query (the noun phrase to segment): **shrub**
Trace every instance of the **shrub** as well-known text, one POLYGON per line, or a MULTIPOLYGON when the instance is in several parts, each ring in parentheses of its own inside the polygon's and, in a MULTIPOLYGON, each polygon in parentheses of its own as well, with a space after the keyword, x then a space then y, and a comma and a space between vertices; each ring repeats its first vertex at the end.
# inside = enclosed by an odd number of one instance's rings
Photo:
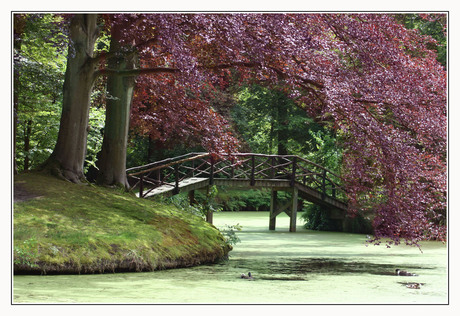
POLYGON ((314 204, 310 204, 305 207, 305 211, 301 215, 306 222, 304 226, 307 229, 325 231, 342 231, 341 227, 338 226, 337 222, 328 218, 328 213, 326 209, 320 206, 314 204))

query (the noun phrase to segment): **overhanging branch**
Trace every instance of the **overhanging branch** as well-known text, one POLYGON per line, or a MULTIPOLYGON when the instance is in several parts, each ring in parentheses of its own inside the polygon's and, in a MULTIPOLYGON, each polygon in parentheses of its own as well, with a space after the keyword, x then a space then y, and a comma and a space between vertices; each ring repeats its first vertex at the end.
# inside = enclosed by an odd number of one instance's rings
MULTIPOLYGON (((128 69, 124 70, 108 69, 101 69, 96 72, 96 76, 100 76, 104 75, 111 76, 121 76, 128 77, 146 75, 152 74, 167 73, 179 73, 183 71, 179 68, 165 67, 154 67, 152 68, 128 69)), ((221 64, 211 65, 205 65, 196 67, 199 69, 216 70, 227 69, 235 67, 244 67, 253 68, 261 65, 257 63, 245 62, 236 62, 234 63, 221 64)))

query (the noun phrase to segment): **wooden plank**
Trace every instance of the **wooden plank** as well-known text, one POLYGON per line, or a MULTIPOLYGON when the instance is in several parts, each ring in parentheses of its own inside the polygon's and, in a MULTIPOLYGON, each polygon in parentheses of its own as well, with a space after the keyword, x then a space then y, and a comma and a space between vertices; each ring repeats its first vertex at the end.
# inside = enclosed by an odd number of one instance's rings
MULTIPOLYGON (((180 181, 178 187, 183 191, 187 191, 197 189, 204 187, 209 184, 209 179, 207 178, 189 178, 182 181, 180 181)), ((160 194, 172 194, 175 187, 175 185, 173 184, 167 184, 160 186, 150 191, 149 193, 144 195, 144 197, 151 197, 160 194)))

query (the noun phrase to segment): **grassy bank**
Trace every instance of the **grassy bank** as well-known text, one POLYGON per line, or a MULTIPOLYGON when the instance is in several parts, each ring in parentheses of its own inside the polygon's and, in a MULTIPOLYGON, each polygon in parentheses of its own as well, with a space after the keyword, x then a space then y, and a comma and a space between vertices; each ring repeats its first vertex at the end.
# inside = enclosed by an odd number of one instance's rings
POLYGON ((14 177, 15 197, 13 218, 14 232, 14 273, 95 273, 121 271, 150 271, 159 269, 190 266, 212 262, 226 256, 231 247, 227 245, 219 231, 199 217, 186 213, 166 204, 139 199, 132 195, 119 190, 91 185, 77 185, 46 175, 35 173, 25 173, 14 177))

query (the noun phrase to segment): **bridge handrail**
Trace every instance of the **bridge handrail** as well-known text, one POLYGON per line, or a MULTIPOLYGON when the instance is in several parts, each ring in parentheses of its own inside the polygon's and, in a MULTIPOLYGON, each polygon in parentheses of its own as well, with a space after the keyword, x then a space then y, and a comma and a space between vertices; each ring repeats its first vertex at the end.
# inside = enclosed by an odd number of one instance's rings
MULTIPOLYGON (((140 172, 132 173, 130 171, 141 170, 145 168, 149 168, 155 166, 162 166, 168 163, 177 164, 185 161, 179 159, 183 158, 193 156, 193 159, 198 158, 202 158, 210 155, 210 153, 202 152, 194 152, 171 158, 167 158, 163 160, 140 166, 129 168, 125 171, 131 175, 138 174, 140 172)), ((341 179, 341 177, 332 171, 316 163, 302 157, 295 155, 280 155, 270 154, 248 153, 233 153, 226 156, 254 156, 263 157, 286 158, 294 158, 294 157, 319 168, 326 171, 337 178, 341 179)), ((152 170, 146 169, 148 170, 143 170, 143 172, 147 172, 152 170)))
MULTIPOLYGON (((154 183, 149 181, 151 172, 169 169, 169 176, 165 175, 157 180, 151 179, 159 184, 155 186, 163 185, 167 183, 166 178, 172 176, 170 185, 174 186, 178 193, 179 182, 197 172, 209 176, 211 184, 216 176, 226 175, 232 178, 250 178, 252 186, 256 178, 265 177, 269 177, 275 179, 280 179, 284 176, 291 180, 291 186, 296 181, 305 183, 307 178, 310 184, 315 184, 322 194, 326 194, 326 190, 332 190, 333 197, 335 198, 337 189, 346 193, 345 188, 337 182, 343 182, 342 177, 328 169, 316 163, 304 158, 294 155, 277 155, 254 153, 233 153, 220 155, 220 160, 208 152, 194 152, 172 158, 168 158, 163 160, 140 166, 127 169, 127 176, 138 181, 132 189, 139 184, 140 188, 140 196, 142 196, 143 187, 143 183, 154 183), (275 178, 273 172, 270 177, 265 172, 270 169, 277 171, 278 175, 275 178), (255 163, 255 157, 268 158, 264 161, 255 163), (202 160, 201 164, 197 167, 194 160, 202 160), (217 165, 223 162, 230 162, 230 165, 217 165), (187 166, 186 162, 193 162, 193 167, 187 166), (236 175, 233 174, 233 170, 242 170, 236 175), (320 170, 311 170, 309 166, 314 166, 320 170), (243 159, 239 160, 238 157, 249 157, 250 159, 243 159), (278 159, 278 164, 274 164, 275 159, 278 159), (181 168, 185 168, 189 171, 184 172, 181 168), (334 181, 328 174, 336 178, 334 181), (308 165, 302 166, 302 162, 308 165), (236 158, 236 162, 231 158, 236 158), (207 166, 203 170, 202 166, 207 166), (209 157, 209 160, 203 159, 209 157)), ((149 192, 155 188, 152 187, 149 192)))
POLYGON ((326 171, 331 174, 340 179, 343 179, 338 175, 332 171, 316 163, 302 157, 295 155, 281 155, 269 154, 249 153, 233 153, 230 155, 235 156, 256 156, 260 157, 287 158, 294 158, 294 157, 314 166, 326 171))
POLYGON ((195 153, 190 153, 179 156, 173 158, 169 158, 141 166, 134 167, 125 169, 129 176, 138 175, 142 173, 146 173, 157 169, 165 167, 169 165, 172 165, 199 158, 202 158, 210 155, 209 153, 201 152, 195 153), (131 171, 142 170, 143 171, 133 172, 131 171), (190 158, 184 158, 190 156, 194 156, 190 158), (141 170, 148 167, 150 169, 141 170))

